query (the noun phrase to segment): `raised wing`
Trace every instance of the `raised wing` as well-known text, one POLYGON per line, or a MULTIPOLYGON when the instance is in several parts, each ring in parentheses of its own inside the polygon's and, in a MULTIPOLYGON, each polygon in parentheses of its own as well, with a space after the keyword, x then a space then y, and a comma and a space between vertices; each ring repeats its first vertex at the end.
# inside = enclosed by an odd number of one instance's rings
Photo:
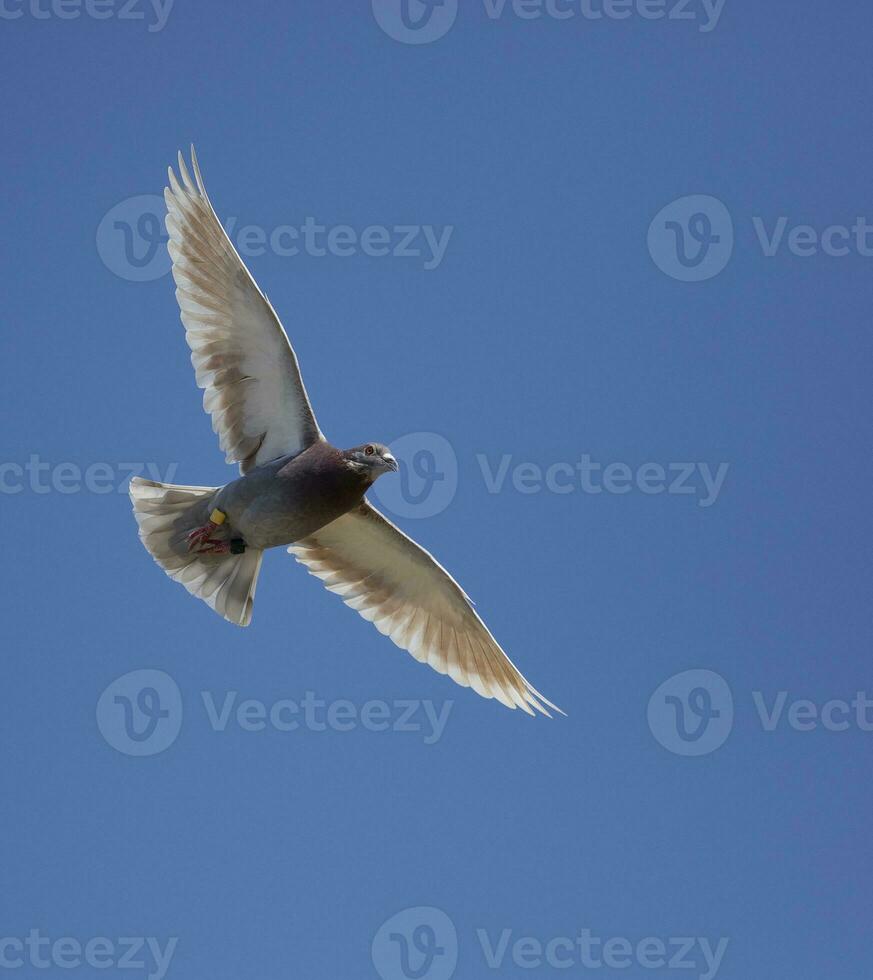
POLYGON ((519 707, 532 716, 533 708, 549 716, 548 708, 561 711, 531 686, 505 654, 473 608, 472 603, 448 572, 426 551, 399 530, 367 502, 287 549, 315 576, 403 650, 464 686, 470 686, 484 698, 496 698, 509 708, 519 707))
POLYGON ((164 192, 168 210, 166 221, 177 297, 199 387, 205 389, 203 402, 229 463, 238 462, 242 473, 279 457, 298 453, 323 437, 312 412, 293 349, 271 304, 260 290, 223 229, 207 196, 197 160, 192 146, 193 182, 180 152, 179 159, 181 182, 169 168, 169 185, 164 192))

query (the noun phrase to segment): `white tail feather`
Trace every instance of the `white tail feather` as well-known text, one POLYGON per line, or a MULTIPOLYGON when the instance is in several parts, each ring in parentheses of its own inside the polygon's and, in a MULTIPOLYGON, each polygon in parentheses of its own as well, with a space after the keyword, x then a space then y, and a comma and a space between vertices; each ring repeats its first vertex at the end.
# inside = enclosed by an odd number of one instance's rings
POLYGON ((248 548, 244 554, 219 556, 190 554, 178 546, 180 538, 198 524, 198 519, 188 520, 201 510, 208 514, 208 501, 216 492, 217 488, 182 486, 158 483, 137 477, 130 482, 130 494, 141 540, 154 559, 172 579, 182 584, 191 593, 204 601, 227 620, 241 626, 247 626, 251 621, 254 598, 264 551, 248 548))

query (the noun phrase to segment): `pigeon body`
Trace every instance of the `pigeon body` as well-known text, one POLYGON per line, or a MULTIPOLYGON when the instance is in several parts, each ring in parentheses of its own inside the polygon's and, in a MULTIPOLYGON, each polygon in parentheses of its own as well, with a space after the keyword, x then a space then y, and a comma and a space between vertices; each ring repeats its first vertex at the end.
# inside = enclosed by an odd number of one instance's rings
POLYGON ((556 707, 528 683, 493 638, 461 588, 439 563, 370 505, 365 492, 382 474, 398 470, 396 461, 384 444, 372 443, 341 451, 326 441, 314 417, 295 354, 275 312, 229 241, 209 201, 192 147, 193 180, 180 153, 180 180, 169 170, 167 230, 178 299, 197 381, 228 462, 238 462, 242 476, 223 487, 177 486, 134 478, 130 491, 141 540, 156 562, 175 580, 232 623, 249 625, 264 550, 282 545, 330 590, 415 658, 483 696, 532 714, 556 707))
POLYGON ((297 455, 282 458, 254 469, 219 490, 211 496, 195 503, 178 526, 178 537, 173 541, 180 555, 188 553, 184 535, 204 524, 213 510, 218 509, 227 519, 213 534, 221 540, 242 539, 247 546, 262 550, 288 545, 313 533, 360 504, 366 491, 381 472, 392 471, 397 464, 385 447, 374 448, 375 466, 364 469, 350 461, 346 453, 320 440, 297 455))

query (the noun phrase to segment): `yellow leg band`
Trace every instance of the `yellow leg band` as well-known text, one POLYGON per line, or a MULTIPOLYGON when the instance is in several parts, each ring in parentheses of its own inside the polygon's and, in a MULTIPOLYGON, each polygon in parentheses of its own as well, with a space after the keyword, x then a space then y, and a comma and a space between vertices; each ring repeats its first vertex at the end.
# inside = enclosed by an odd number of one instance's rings
POLYGON ((210 521, 217 525, 222 525, 226 520, 226 514, 218 509, 214 509, 210 515, 210 521))

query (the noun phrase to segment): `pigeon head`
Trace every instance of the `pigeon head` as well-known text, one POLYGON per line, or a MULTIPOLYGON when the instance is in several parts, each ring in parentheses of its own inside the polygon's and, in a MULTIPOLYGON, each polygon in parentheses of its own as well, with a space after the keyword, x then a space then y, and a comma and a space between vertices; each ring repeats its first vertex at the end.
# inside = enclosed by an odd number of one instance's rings
POLYGON ((365 476, 372 482, 385 472, 396 472, 398 468, 398 462, 385 445, 378 443, 368 443, 363 445, 346 450, 342 454, 348 466, 358 473, 365 476))

